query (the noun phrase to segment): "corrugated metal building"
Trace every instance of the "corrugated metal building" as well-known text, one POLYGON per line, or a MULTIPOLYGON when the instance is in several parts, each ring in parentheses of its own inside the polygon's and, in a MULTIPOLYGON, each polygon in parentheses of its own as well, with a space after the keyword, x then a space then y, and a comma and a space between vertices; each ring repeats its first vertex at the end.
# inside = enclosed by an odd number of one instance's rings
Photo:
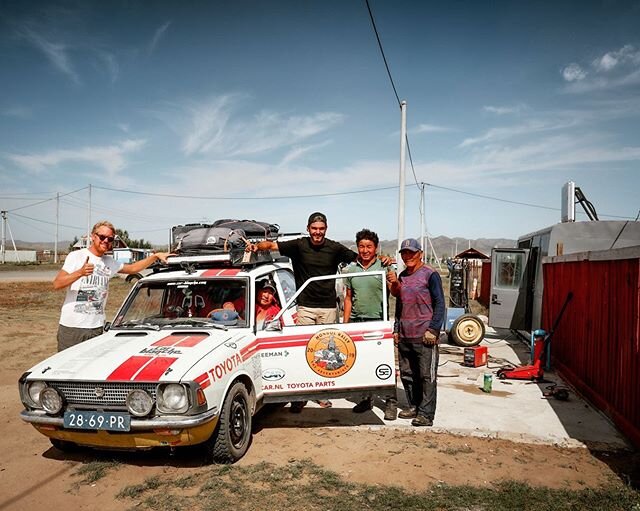
POLYGON ((611 418, 616 425, 636 447, 640 447, 640 245, 621 249, 578 253, 543 258, 544 290, 542 313, 542 325, 545 330, 550 331, 569 293, 574 295, 553 335, 551 345, 552 363, 563 375, 567 381, 611 418))

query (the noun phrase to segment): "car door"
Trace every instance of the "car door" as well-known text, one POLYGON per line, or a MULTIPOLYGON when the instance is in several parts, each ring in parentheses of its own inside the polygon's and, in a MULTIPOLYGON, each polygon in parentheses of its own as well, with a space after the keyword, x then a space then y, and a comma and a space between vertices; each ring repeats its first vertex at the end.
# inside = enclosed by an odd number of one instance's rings
POLYGON ((383 313, 382 319, 364 322, 309 325, 282 324, 277 316, 264 330, 257 333, 262 369, 262 380, 265 402, 352 397, 359 399, 366 395, 395 396, 396 383, 392 326, 388 318, 387 295, 385 272, 378 271, 354 274, 317 277, 308 280, 287 302, 280 314, 285 315, 294 308, 297 296, 313 281, 352 278, 380 278, 382 283, 380 297, 383 313))

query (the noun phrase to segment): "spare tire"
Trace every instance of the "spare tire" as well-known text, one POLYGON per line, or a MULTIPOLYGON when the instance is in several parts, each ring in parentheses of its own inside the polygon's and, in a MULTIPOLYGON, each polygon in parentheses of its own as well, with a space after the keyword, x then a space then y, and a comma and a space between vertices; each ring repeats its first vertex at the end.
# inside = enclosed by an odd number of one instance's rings
POLYGON ((472 314, 463 314, 454 321, 450 331, 450 337, 453 341, 456 344, 463 347, 470 347, 478 345, 483 339, 485 335, 485 327, 483 321, 478 317, 472 314))

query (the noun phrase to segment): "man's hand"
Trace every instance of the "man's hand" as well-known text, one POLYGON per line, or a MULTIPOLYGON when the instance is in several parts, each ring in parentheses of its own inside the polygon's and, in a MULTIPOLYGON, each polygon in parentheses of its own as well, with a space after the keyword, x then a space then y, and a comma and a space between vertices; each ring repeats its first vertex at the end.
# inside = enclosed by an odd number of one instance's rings
POLYGON ((245 247, 245 252, 255 252, 257 251, 257 247, 256 244, 252 244, 251 242, 248 242, 245 247))
POLYGON ((396 347, 399 343, 399 333, 393 333, 393 338, 394 344, 396 347))
POLYGON ((438 343, 438 337, 433 331, 429 330, 428 330, 424 333, 423 340, 423 344, 427 346, 431 346, 439 344, 438 343))
POLYGON ((391 270, 387 272, 386 277, 387 282, 389 285, 393 285, 394 283, 398 282, 398 280, 396 272, 392 270, 391 270))
POLYGON ((383 255, 381 255, 377 257, 381 262, 384 267, 388 267, 389 266, 393 263, 393 259, 391 257, 383 255))
POLYGON ((79 270, 82 277, 92 275, 94 270, 94 266, 93 264, 89 262, 89 256, 87 256, 86 260, 82 267, 79 270))
POLYGON ((155 255, 162 264, 167 264, 167 258, 169 257, 176 256, 176 254, 171 252, 156 252, 155 255))

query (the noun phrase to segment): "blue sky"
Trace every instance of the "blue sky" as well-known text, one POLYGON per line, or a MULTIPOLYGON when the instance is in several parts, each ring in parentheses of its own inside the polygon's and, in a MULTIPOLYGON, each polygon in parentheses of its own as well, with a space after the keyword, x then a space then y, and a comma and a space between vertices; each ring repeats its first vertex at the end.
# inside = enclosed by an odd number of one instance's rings
MULTIPOLYGON (((278 223, 285 232, 304 230, 308 214, 318 209, 328 214, 330 238, 351 239, 362 226, 376 230, 382 239, 396 238, 400 144, 400 111, 383 63, 364 0, 278 1, 144 2, 140 1, 16 2, 1 0, 0 15, 0 209, 7 211, 13 237, 30 241, 53 241, 57 191, 60 195, 60 240, 85 232, 91 184, 91 222, 106 218, 135 237, 163 243, 171 225, 227 218, 253 218, 278 223)), ((475 2, 369 1, 399 97, 408 102, 407 121, 413 169, 407 159, 406 236, 419 236, 419 182, 426 182, 426 223, 431 235, 514 238, 559 221, 560 189, 567 180, 576 181, 603 219, 635 219, 640 207, 640 1, 475 2)))

